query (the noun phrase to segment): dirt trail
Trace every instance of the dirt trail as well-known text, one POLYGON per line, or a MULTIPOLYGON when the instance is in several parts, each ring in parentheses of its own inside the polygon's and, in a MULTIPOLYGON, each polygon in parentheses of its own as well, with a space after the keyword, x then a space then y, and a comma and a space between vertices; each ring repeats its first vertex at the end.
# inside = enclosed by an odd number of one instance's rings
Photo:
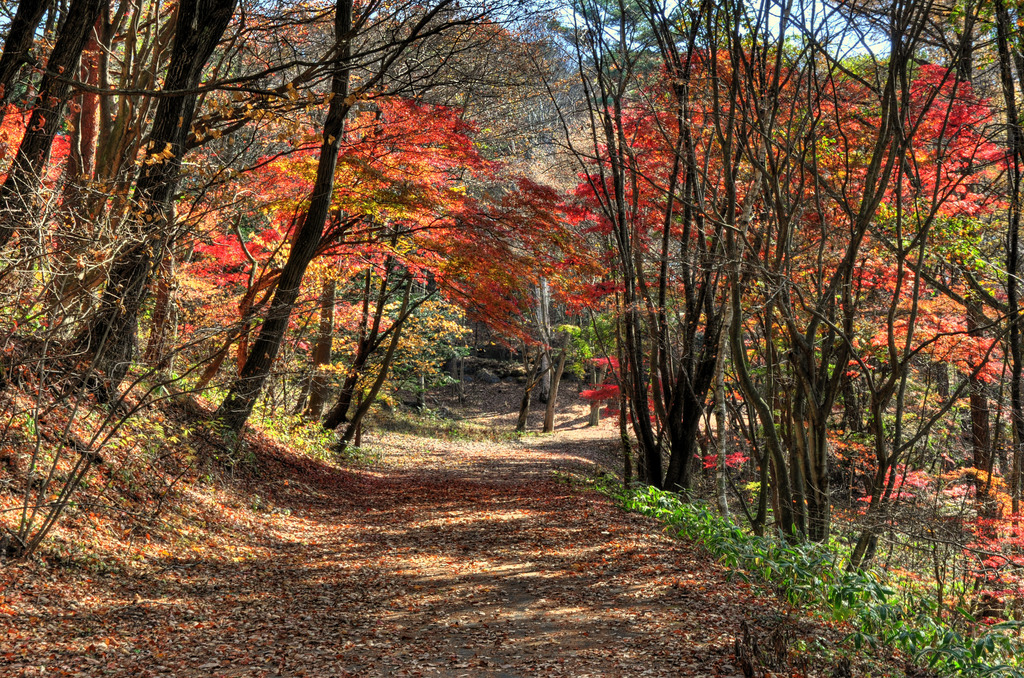
POLYGON ((725 579, 719 567, 694 548, 665 537, 651 521, 616 510, 606 498, 559 481, 552 469, 578 470, 609 454, 615 433, 605 428, 509 442, 449 442, 394 435, 373 442, 388 451, 383 462, 366 470, 338 471, 282 453, 262 491, 267 507, 254 518, 242 514, 221 541, 196 545, 193 559, 177 547, 133 576, 88 576, 73 572, 9 581, 3 595, 9 627, 0 633, 0 675, 159 676, 734 676, 733 642, 742 620, 779 625, 780 613, 743 584, 725 579))

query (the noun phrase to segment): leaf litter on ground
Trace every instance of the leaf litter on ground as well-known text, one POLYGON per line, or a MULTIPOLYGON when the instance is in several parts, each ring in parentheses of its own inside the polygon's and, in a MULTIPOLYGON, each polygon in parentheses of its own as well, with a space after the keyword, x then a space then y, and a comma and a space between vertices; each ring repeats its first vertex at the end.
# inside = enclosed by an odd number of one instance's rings
POLYGON ((141 542, 134 560, 108 551, 109 569, 35 562, 0 568, 0 676, 744 676, 733 652, 742 623, 760 629, 789 625, 799 647, 823 647, 829 661, 818 661, 810 651, 756 675, 833 675, 830 662, 842 632, 800 616, 757 589, 732 578, 698 547, 669 538, 652 520, 619 511, 608 497, 559 480, 602 473, 615 460, 616 430, 609 422, 597 428, 572 428, 551 436, 504 440, 439 440, 389 432, 370 437, 378 463, 345 468, 328 465, 253 436, 260 474, 246 483, 188 490, 189 506, 175 540, 141 542))

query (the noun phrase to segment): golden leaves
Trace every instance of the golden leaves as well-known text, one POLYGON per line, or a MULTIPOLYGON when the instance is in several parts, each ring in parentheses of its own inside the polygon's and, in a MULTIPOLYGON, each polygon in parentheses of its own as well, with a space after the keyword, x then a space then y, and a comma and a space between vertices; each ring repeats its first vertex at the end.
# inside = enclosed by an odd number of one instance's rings
POLYGON ((175 157, 173 152, 171 143, 166 143, 164 149, 159 152, 149 154, 144 161, 146 165, 160 164, 175 157))

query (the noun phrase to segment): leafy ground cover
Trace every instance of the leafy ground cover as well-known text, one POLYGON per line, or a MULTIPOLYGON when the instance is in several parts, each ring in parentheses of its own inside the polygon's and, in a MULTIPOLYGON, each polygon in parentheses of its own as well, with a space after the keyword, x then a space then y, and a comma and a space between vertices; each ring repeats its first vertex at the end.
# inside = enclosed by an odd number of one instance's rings
POLYGON ((625 507, 660 519, 681 537, 699 542, 747 581, 752 575, 771 587, 777 595, 797 605, 817 607, 837 620, 849 621, 854 630, 848 638, 858 649, 866 643, 875 646, 880 643, 902 649, 916 662, 950 675, 979 675, 1021 678, 1019 632, 1021 621, 980 624, 962 611, 953 619, 955 626, 940 622, 934 602, 912 589, 898 597, 892 576, 881 569, 850 569, 844 551, 833 544, 789 543, 779 535, 756 536, 737 528, 735 524, 699 504, 685 503, 678 495, 648 487, 631 489, 622 496, 625 507))
POLYGON ((492 435, 442 439, 399 433, 369 435, 364 446, 368 454, 346 468, 329 465, 257 437, 249 440, 255 461, 247 478, 195 484, 184 491, 181 511, 165 523, 165 536, 95 546, 91 559, 41 560, 0 568, 0 674, 7 676, 342 676, 383 675, 502 676, 755 676, 739 658, 760 642, 756 675, 903 675, 888 663, 866 657, 849 662, 838 645, 845 631, 804 617, 756 587, 731 578, 705 551, 665 535, 656 520, 620 511, 607 496, 585 490, 614 460, 615 429, 566 429, 552 436, 503 439, 492 435))

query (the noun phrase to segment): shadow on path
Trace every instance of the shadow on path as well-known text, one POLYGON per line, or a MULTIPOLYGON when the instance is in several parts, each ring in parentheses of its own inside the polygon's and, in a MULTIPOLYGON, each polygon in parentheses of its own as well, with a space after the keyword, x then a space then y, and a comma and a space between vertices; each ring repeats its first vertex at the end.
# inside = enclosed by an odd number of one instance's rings
POLYGON ((151 563, 148 575, 127 585, 96 583, 88 600, 43 600, 32 615, 13 618, 15 628, 36 630, 0 654, 0 675, 151 676, 740 676, 731 656, 741 621, 780 624, 774 603, 761 603, 745 585, 727 581, 718 567, 699 551, 664 536, 653 522, 620 511, 601 495, 579 493, 552 479, 552 468, 582 468, 609 454, 608 439, 561 439, 556 436, 495 446, 448 444, 417 452, 415 440, 393 450, 393 466, 385 471, 341 471, 282 457, 267 478, 266 493, 279 510, 248 536, 248 551, 218 559, 170 557, 151 563))

